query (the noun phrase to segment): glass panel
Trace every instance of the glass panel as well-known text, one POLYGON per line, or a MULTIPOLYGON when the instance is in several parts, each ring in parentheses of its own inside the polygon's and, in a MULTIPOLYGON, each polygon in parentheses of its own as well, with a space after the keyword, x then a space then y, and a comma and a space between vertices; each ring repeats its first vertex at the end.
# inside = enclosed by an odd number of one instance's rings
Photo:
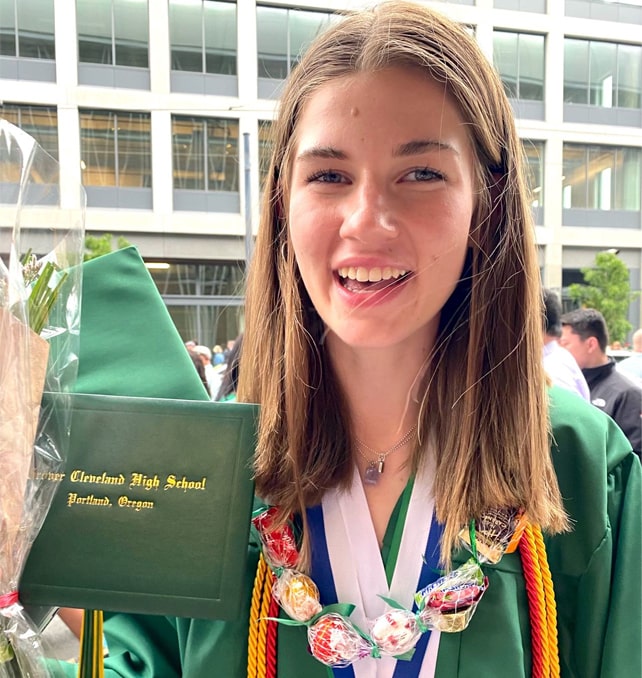
MULTIPOLYGON (((18 45, 17 56, 23 57, 55 60, 54 30, 54 11, 53 0, 19 0, 17 4, 18 14, 18 45)), ((4 23, 4 15, 1 23, 4 23)))
POLYGON ((290 69, 298 62, 305 51, 314 38, 329 27, 332 21, 332 16, 326 13, 294 10, 289 10, 289 20, 288 24, 289 38, 289 57, 290 69))
POLYGON ((527 159, 527 177, 531 198, 531 207, 539 207, 543 206, 543 199, 544 195, 543 190, 544 186, 543 181, 543 171, 544 161, 543 157, 544 149, 544 143, 540 141, 535 141, 523 140, 525 154, 527 159))
POLYGON ((14 0, 0 0, 0 15, 2 18, 0 22, 0 55, 16 57, 15 14, 15 7, 14 0))
POLYGON ((115 141, 115 116, 113 112, 105 111, 80 111, 80 134, 82 181, 85 186, 116 186, 115 141))
POLYGON ((88 63, 113 64, 112 31, 112 0, 77 0, 77 28, 79 39, 79 61, 88 63))
POLYGON ((256 11, 257 15, 257 40, 258 62, 258 77, 264 77, 278 79, 286 79, 288 72, 288 33, 287 26, 288 10, 258 6, 256 11))
POLYGON ((56 159, 58 159, 57 113, 55 108, 49 107, 5 104, 4 106, 0 105, 0 116, 19 127, 29 134, 42 146, 44 150, 56 159))
POLYGON ((493 32, 493 57, 494 65, 501 77, 507 96, 511 98, 518 98, 518 34, 500 31, 493 32))
POLYGON ((609 108, 614 105, 616 62, 616 45, 611 43, 597 42, 590 42, 590 59, 589 104, 609 108))
POLYGON ((642 184, 641 161, 642 152, 636 148, 621 148, 616 150, 616 163, 613 202, 613 209, 617 209, 639 211, 641 204, 640 192, 642 184))
POLYGON ((170 0, 169 11, 169 19, 171 54, 171 68, 178 71, 203 72, 202 23, 203 7, 202 0, 170 0))
POLYGON ((114 30, 115 52, 115 64, 120 65, 145 68, 149 68, 148 57, 148 44, 149 40, 147 0, 114 0, 114 30))
POLYGON ((519 55, 518 94, 520 99, 540 101, 544 101, 544 35, 519 34, 519 55))
POLYGON ((204 2, 204 26, 206 69, 206 73, 218 73, 228 75, 237 75, 237 41, 236 8, 235 4, 219 2, 204 2))
POLYGON ((118 112, 117 117, 118 126, 117 131, 118 179, 118 185, 122 187, 151 187, 152 183, 151 174, 151 135, 150 114, 142 113, 132 113, 118 112))
POLYGON ((238 122, 233 120, 215 119, 207 120, 208 142, 207 158, 208 164, 207 190, 214 191, 238 191, 239 161, 238 122))
POLYGON ((588 202, 587 207, 593 209, 610 210, 612 205, 613 186, 616 163, 614 147, 604 146, 588 146, 588 179, 587 184, 588 202))
POLYGON ((587 175, 586 158, 587 150, 585 146, 569 144, 564 144, 563 149, 563 208, 584 208, 588 207, 586 194, 587 186, 587 175))
POLYGON ((616 105, 625 108, 642 108, 642 46, 627 45, 622 44, 618 45, 617 64, 617 81, 616 86, 617 90, 616 105))
POLYGON ((173 117, 172 126, 173 166, 174 188, 179 189, 188 189, 205 190, 205 158, 204 137, 205 121, 199 118, 183 117, 173 117))
POLYGON ((259 167, 260 189, 262 192, 268 172, 273 146, 273 142, 271 137, 272 127, 272 121, 260 120, 258 124, 259 156, 259 167))
POLYGON ((588 104, 589 61, 589 41, 572 39, 565 39, 564 46, 564 103, 588 104))
POLYGON ((192 264, 170 263, 164 268, 151 268, 150 273, 162 295, 178 295, 187 296, 191 295, 210 296, 241 296, 245 293, 243 289, 244 277, 244 263, 241 261, 235 262, 204 264, 192 264))
POLYGON ((211 347, 216 345, 225 346, 230 339, 234 339, 241 332, 243 320, 243 306, 218 305, 211 302, 206 305, 173 305, 171 300, 166 302, 168 310, 180 335, 184 341, 193 340, 211 347))

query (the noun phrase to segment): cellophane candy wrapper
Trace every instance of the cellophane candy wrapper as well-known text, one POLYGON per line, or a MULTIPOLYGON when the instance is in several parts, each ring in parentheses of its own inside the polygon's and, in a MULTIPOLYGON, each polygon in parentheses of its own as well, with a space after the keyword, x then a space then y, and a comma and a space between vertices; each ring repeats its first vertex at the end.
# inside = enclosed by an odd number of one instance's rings
POLYGON ((266 560, 273 569, 286 568, 295 568, 299 555, 295 536, 291 525, 287 523, 275 528, 276 506, 260 511, 252 518, 252 522, 258 533, 263 547, 263 553, 266 560))
MULTIPOLYGON (((523 509, 506 507, 487 511, 483 516, 475 521, 475 544, 478 560, 483 563, 497 564, 505 553, 513 551, 518 544, 527 522, 523 509)), ((459 534, 460 541, 468 550, 472 550, 470 532, 469 528, 463 528, 459 534)))
POLYGON ((379 649, 382 655, 398 656, 404 654, 414 648, 423 632, 415 613, 408 610, 395 608, 377 617, 371 625, 370 636, 379 649))
POLYGON ((425 625, 430 628, 445 632, 458 632, 463 630, 467 627, 482 596, 488 585, 488 580, 484 575, 479 565, 474 559, 470 559, 464 564, 415 594, 415 600, 417 604, 420 617, 425 625))
POLYGON ((322 610, 319 598, 318 588, 311 578, 304 574, 292 569, 284 569, 277 578, 274 585, 274 594, 276 599, 285 612, 294 620, 306 623, 322 610))
POLYGON ((54 480, 63 469, 69 438, 71 410, 68 397, 77 375, 85 200, 83 188, 61 180, 58 163, 39 146, 32 137, 5 120, 0 120, 0 252, 8 253, 6 261, 0 257, 0 678, 28 678, 51 675, 44 662, 40 636, 18 600, 19 579, 30 548, 43 522, 57 486, 54 480), (49 402, 41 406, 43 390, 62 395, 49 402))
POLYGON ((370 656, 373 649, 372 645, 360 634, 349 620, 336 613, 330 613, 321 616, 315 623, 308 627, 308 641, 311 654, 319 661, 328 666, 338 668, 347 666, 359 659, 370 656))

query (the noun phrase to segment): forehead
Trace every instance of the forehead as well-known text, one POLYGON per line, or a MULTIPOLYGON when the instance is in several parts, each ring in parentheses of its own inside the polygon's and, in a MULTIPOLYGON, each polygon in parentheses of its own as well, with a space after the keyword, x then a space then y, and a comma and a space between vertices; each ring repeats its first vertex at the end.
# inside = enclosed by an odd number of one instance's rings
POLYGON ((434 81, 418 69, 407 67, 390 67, 379 71, 354 73, 333 79, 320 86, 312 93, 304 104, 297 124, 295 146, 321 143, 326 141, 357 140, 353 137, 355 130, 360 131, 362 141, 378 135, 390 140, 390 145, 414 138, 428 138, 440 141, 453 142, 459 151, 470 145, 467 126, 464 122, 458 107, 441 83, 434 81))

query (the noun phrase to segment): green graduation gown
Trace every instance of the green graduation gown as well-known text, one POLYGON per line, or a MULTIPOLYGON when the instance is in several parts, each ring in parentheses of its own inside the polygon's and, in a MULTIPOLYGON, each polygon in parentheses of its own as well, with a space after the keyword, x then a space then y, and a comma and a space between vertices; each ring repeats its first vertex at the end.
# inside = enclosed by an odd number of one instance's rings
MULTIPOLYGON (((553 428, 553 457, 562 493, 574 526, 572 533, 545 539, 557 603, 561 674, 565 678, 639 678, 641 674, 641 570, 642 474, 640 464, 622 433, 608 417, 570 393, 554 388, 551 392, 550 414, 553 428)), ((247 565, 246 614, 235 622, 224 622, 115 614, 106 616, 105 631, 111 655, 106 661, 106 677, 173 678, 210 678, 214 675, 229 678, 245 678, 250 595, 258 556, 257 546, 251 543, 247 565)), ((506 555, 497 566, 483 566, 491 582, 467 630, 460 633, 441 635, 435 678, 525 678, 531 675, 531 645, 527 601, 519 553, 506 555)), ((278 626, 278 678, 327 678, 328 670, 307 653, 305 628, 278 626)), ((60 667, 64 675, 73 676, 75 667, 60 667)))
MULTIPOLYGON (((642 472, 639 460, 631 451, 629 443, 611 419, 575 395, 554 387, 551 392, 552 453, 561 491, 574 528, 571 533, 545 539, 557 602, 561 674, 563 678, 641 678, 642 472)), ((191 364, 187 370, 182 344, 157 346, 150 357, 150 344, 139 339, 152 330, 162 343, 171 340, 172 323, 168 316, 161 330, 157 318, 165 313, 160 300, 154 323, 133 313, 130 302, 108 321, 94 304, 105 288, 105 280, 122 281, 124 298, 137 275, 136 292, 146 289, 152 297, 157 293, 139 278, 141 262, 134 250, 125 250, 88 264, 83 312, 85 332, 81 332, 81 366, 107 358, 103 373, 81 375, 82 391, 132 394, 130 386, 135 381, 137 395, 200 398, 206 397, 191 364), (125 347, 122 333, 113 331, 128 313, 130 322, 140 324, 125 347), (113 367, 128 354, 120 372, 113 367), (92 360, 82 360, 93 351, 92 360), (158 361, 151 370, 150 360, 158 361)), ((233 622, 106 613, 105 634, 111 652, 105 663, 105 678, 246 678, 250 596, 258 557, 257 544, 250 544, 246 568, 245 613, 233 622)), ((435 678, 525 678, 531 675, 531 643, 526 593, 519 554, 507 554, 497 566, 483 566, 491 582, 467 630, 457 634, 441 634, 435 678)), ((328 678, 329 670, 308 654, 305 627, 278 626, 278 678, 328 678)), ((77 666, 61 663, 52 667, 55 675, 76 677, 77 666)), ((399 512, 394 512, 385 540, 389 544, 399 512)), ((189 557, 184 575, 189 577, 189 557)))

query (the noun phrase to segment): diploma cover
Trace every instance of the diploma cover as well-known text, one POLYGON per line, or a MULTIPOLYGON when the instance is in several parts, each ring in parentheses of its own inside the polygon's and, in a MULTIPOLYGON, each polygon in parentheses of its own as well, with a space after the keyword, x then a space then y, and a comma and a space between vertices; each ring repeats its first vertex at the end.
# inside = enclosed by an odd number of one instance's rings
POLYGON ((253 497, 251 465, 255 442, 256 406, 247 404, 88 394, 71 394, 73 404, 70 446, 63 477, 50 479, 60 484, 43 526, 31 550, 18 588, 24 605, 47 605, 178 616, 231 619, 239 615, 253 497))

